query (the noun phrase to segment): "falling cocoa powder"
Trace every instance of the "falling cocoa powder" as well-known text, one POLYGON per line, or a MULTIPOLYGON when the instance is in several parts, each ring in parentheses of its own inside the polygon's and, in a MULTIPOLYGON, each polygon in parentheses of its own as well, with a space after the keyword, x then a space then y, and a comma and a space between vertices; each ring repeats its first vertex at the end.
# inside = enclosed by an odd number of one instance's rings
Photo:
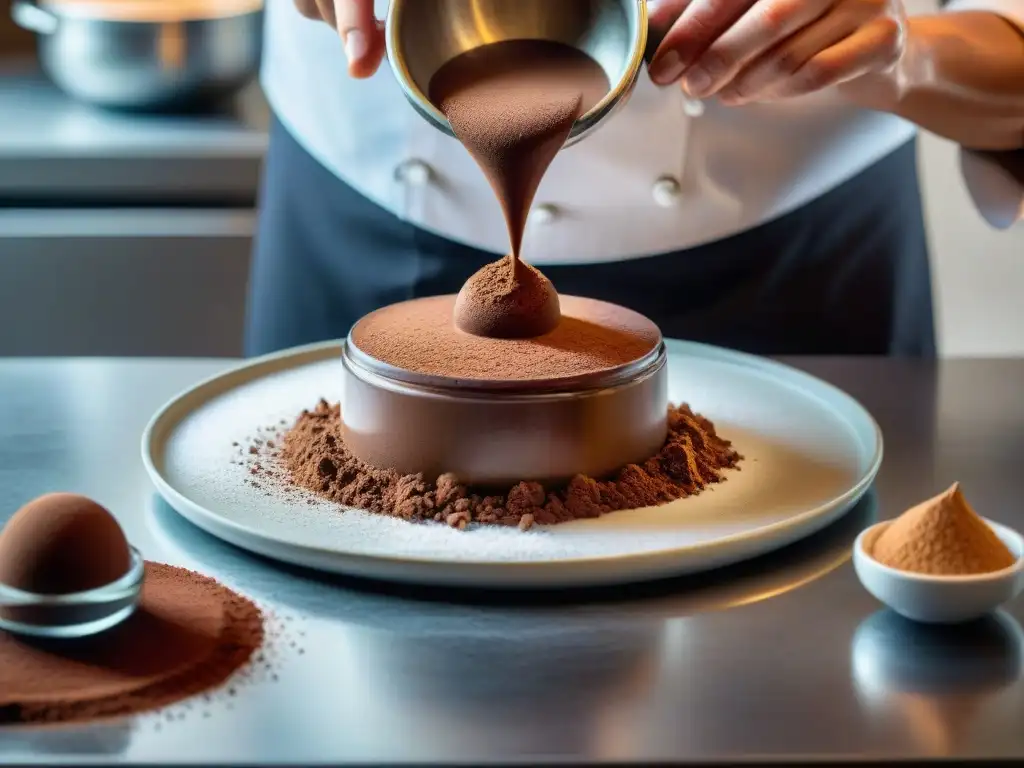
POLYGON ((264 625, 261 611, 255 604, 208 577, 168 565, 147 563, 141 603, 135 613, 120 625, 101 634, 83 639, 51 640, 23 638, 0 631, 0 724, 75 721, 134 714, 160 708, 218 687, 247 663, 264 641, 264 625))
POLYGON ((512 255, 518 258, 526 216, 545 172, 565 143, 577 118, 597 105, 610 91, 610 81, 601 66, 587 53, 571 45, 553 40, 521 39, 486 44, 467 51, 446 62, 431 79, 428 90, 433 103, 444 113, 453 131, 480 166, 498 198, 506 218, 512 255))
POLYGON ((279 485, 298 487, 345 506, 413 521, 436 521, 461 530, 474 523, 516 526, 525 530, 536 524, 550 525, 585 518, 593 518, 614 511, 652 506, 691 496, 725 479, 724 470, 737 467, 742 458, 727 440, 717 435, 713 424, 684 405, 668 409, 668 436, 662 450, 642 464, 625 466, 608 480, 577 476, 567 486, 547 491, 538 483, 520 482, 501 495, 479 495, 449 474, 432 480, 419 475, 402 475, 393 470, 373 468, 354 458, 347 450, 341 436, 340 407, 321 400, 312 411, 304 411, 274 451, 261 451, 259 475, 279 485))
POLYGON ((609 93, 610 81, 601 66, 587 53, 571 45, 551 40, 521 39, 486 44, 462 53, 444 64, 430 80, 429 91, 433 103, 443 112, 453 131, 482 169, 500 202, 505 217, 511 249, 510 257, 488 265, 468 279, 455 306, 454 323, 463 332, 491 338, 527 338, 547 333, 559 325, 559 298, 549 279, 519 260, 527 215, 544 174, 568 138, 577 119, 598 104, 609 93))

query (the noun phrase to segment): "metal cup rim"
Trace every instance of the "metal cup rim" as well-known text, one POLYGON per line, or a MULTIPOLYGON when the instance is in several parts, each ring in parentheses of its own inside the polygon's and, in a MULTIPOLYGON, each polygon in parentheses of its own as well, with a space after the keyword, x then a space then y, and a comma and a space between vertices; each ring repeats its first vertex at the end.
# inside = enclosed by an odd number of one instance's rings
POLYGON ((634 361, 609 369, 571 377, 525 380, 502 380, 464 379, 419 373, 403 369, 380 360, 360 350, 349 335, 342 349, 342 364, 354 375, 377 386, 388 386, 417 391, 424 396, 433 395, 466 399, 499 397, 504 401, 573 397, 634 384, 645 379, 667 364, 667 350, 663 338, 647 353, 634 361))
MULTIPOLYGON (((601 101, 575 121, 565 146, 570 145, 580 138, 592 127, 613 111, 618 104, 627 97, 644 63, 648 36, 648 19, 647 0, 626 0, 635 3, 637 10, 637 31, 632 40, 629 60, 622 75, 601 101)), ((405 6, 404 0, 392 0, 389 6, 385 24, 385 38, 388 60, 396 79, 408 99, 423 116, 446 134, 456 137, 448 121, 416 83, 400 51, 398 35, 405 6)))

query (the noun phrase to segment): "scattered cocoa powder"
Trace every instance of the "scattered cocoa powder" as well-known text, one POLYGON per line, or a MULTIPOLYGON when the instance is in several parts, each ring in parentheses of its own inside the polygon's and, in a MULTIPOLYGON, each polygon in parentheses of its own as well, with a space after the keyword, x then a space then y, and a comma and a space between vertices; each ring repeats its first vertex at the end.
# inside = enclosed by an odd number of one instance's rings
POLYGON ((668 436, 662 450, 642 464, 625 466, 612 478, 600 480, 577 475, 567 486, 549 492, 537 483, 521 482, 500 495, 479 495, 449 474, 433 479, 368 466, 355 458, 347 450, 341 437, 340 407, 321 400, 313 410, 305 410, 273 451, 261 451, 259 474, 279 487, 304 489, 345 506, 413 521, 436 521, 462 530, 471 524, 494 524, 528 529, 535 524, 555 524, 582 518, 593 518, 609 512, 657 505, 700 493, 705 487, 724 481, 726 469, 736 468, 742 459, 729 442, 716 434, 713 424, 684 405, 668 409, 668 436))
POLYGON ((134 714, 168 705, 218 687, 248 662, 264 641, 263 614, 255 604, 208 577, 168 565, 147 563, 142 599, 136 612, 119 626, 94 637, 70 640, 47 640, 18 637, 0 631, 0 724, 75 721, 134 714))
POLYGON ((461 54, 444 64, 432 78, 428 89, 433 102, 444 113, 455 134, 483 170, 501 204, 509 235, 511 256, 484 267, 467 281, 455 306, 454 323, 464 332, 494 338, 528 338, 552 331, 559 323, 559 302, 554 286, 538 271, 519 261, 527 215, 543 176, 566 141, 576 120, 600 102, 610 90, 609 79, 599 64, 584 52, 564 43, 548 40, 509 40, 481 46, 461 54))
POLYGON ((451 321, 455 296, 448 295, 422 298, 383 307, 361 318, 351 330, 352 345, 368 356, 406 371, 463 380, 514 381, 523 382, 569 378, 607 371, 639 360, 656 348, 662 339, 657 326, 641 314, 613 304, 575 296, 561 296, 561 323, 550 333, 530 339, 493 339, 461 332, 451 321))
POLYGON ((868 542, 872 556, 885 565, 897 569, 933 575, 963 575, 987 573, 1011 567, 1018 559, 969 504, 963 494, 957 482, 942 493, 911 508, 885 528, 873 542, 868 542))

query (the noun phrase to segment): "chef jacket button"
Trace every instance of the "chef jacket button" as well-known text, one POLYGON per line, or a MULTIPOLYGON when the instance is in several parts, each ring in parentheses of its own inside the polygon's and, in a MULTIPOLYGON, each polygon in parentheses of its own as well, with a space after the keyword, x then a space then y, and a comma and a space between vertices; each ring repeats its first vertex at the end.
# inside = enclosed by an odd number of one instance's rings
POLYGON ((703 101, 690 97, 686 94, 682 94, 682 101, 683 111, 686 116, 693 118, 699 118, 705 113, 705 106, 703 101))
POLYGON ((529 216, 529 220, 530 224, 543 225, 549 224, 554 221, 558 214, 557 208, 551 204, 542 204, 535 207, 531 212, 529 216))
POLYGON ((665 176, 658 179, 655 183, 652 190, 652 195, 656 204, 661 207, 667 208, 675 206, 678 202, 681 196, 681 187, 679 182, 674 178, 669 176, 665 176))
POLYGON ((427 164, 420 160, 413 159, 405 162, 398 166, 395 171, 395 175, 396 179, 409 185, 415 187, 423 187, 431 180, 432 174, 432 170, 427 164))

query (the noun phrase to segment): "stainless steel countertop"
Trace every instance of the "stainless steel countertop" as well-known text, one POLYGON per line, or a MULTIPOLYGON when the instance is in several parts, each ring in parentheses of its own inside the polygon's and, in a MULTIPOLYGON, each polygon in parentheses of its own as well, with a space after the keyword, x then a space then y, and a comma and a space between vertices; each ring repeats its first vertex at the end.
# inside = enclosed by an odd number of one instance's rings
POLYGON ((762 758, 1024 758, 1021 629, 1024 598, 996 617, 959 631, 924 631, 889 615, 861 588, 846 557, 854 535, 876 516, 889 517, 959 479, 977 510, 994 519, 1024 529, 1024 361, 958 361, 932 365, 878 360, 789 360, 851 392, 876 416, 886 435, 886 458, 874 491, 862 506, 826 532, 779 554, 702 578, 559 597, 458 595, 341 581, 277 566, 221 544, 185 523, 158 500, 139 460, 139 435, 153 411, 176 392, 229 365, 231 361, 0 360, 0 519, 37 494, 58 489, 86 493, 112 509, 146 556, 208 572, 272 607, 283 630, 272 643, 277 677, 238 684, 238 695, 109 725, 48 731, 0 730, 0 761, 263 763, 299 762, 686 761, 762 758))

